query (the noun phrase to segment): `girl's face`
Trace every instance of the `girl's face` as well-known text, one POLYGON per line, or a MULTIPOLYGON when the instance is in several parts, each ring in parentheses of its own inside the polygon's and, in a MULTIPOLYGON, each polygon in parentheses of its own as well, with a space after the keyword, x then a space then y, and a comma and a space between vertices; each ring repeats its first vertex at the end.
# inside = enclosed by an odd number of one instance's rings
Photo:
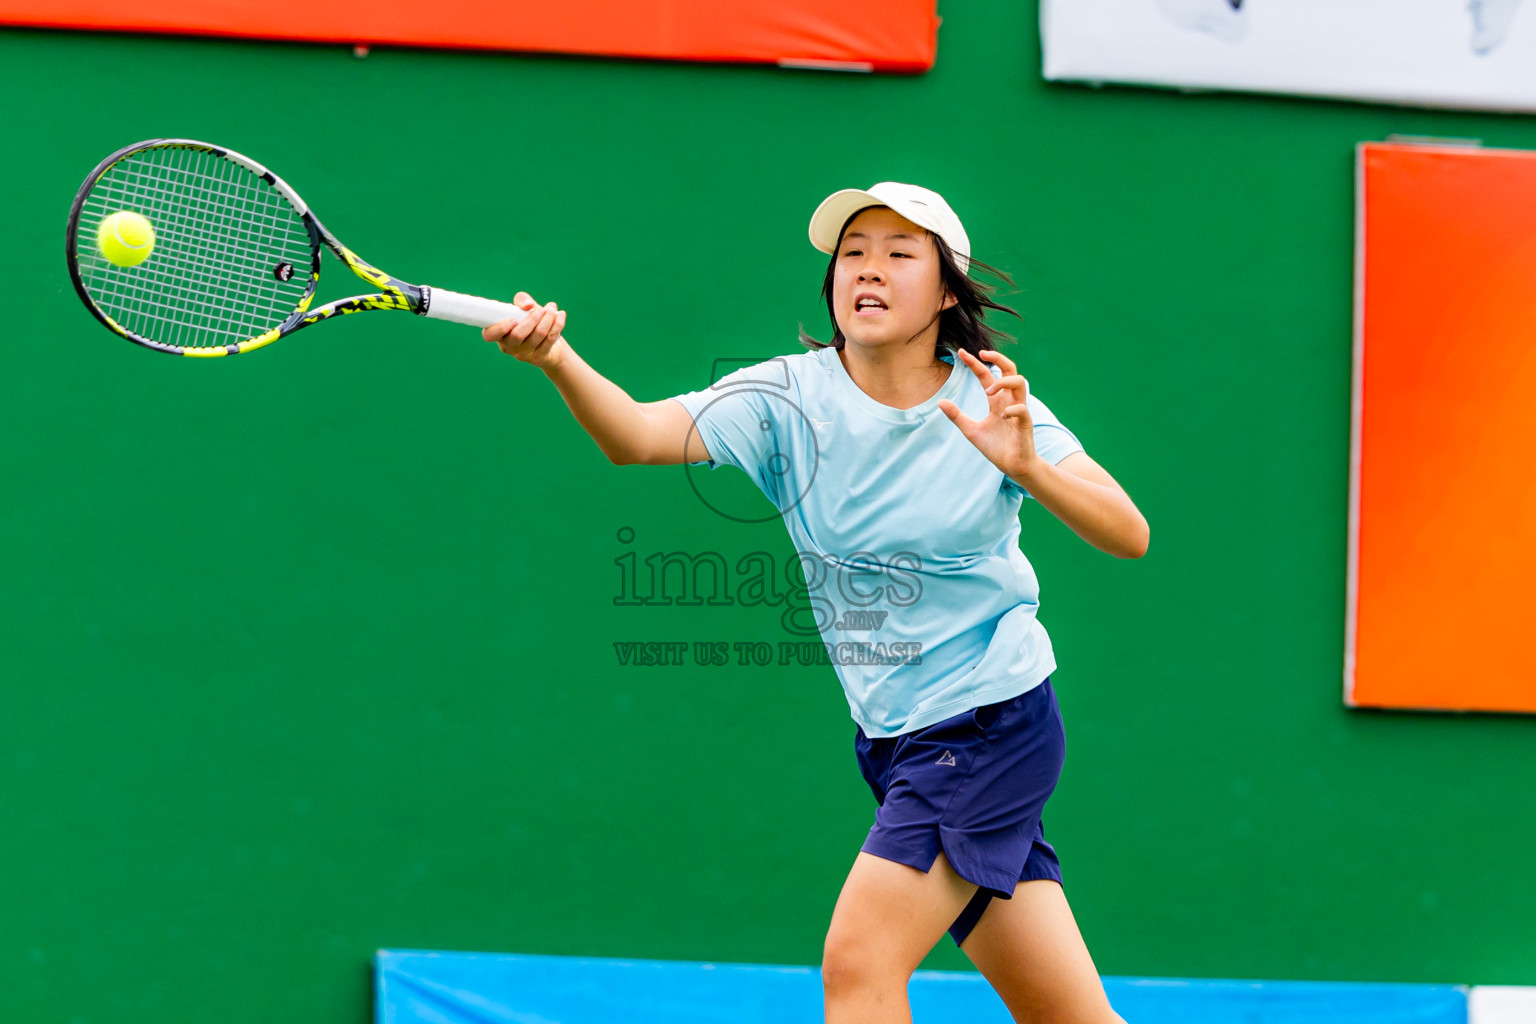
POLYGON ((858 213, 847 227, 836 256, 833 284, 833 303, 837 324, 846 339, 866 345, 902 344, 920 337, 925 330, 937 337, 939 312, 954 305, 957 300, 943 288, 939 254, 930 233, 887 207, 874 207, 858 213))

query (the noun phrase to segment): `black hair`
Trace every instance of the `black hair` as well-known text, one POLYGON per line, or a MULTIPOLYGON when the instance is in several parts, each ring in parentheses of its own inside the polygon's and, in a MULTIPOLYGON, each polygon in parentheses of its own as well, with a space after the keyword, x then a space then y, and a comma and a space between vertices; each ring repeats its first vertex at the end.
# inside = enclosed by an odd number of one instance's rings
MULTIPOLYGON (((935 359, 963 348, 977 358, 984 349, 996 349, 1000 344, 1015 342, 1014 338, 984 322, 985 309, 993 309, 1020 318, 1014 309, 993 301, 994 286, 970 278, 958 265, 952 251, 942 237, 929 231, 939 256, 942 284, 958 301, 938 314, 939 330, 935 345, 935 359)), ((822 291, 834 331, 830 342, 821 342, 809 335, 802 326, 799 332, 800 341, 808 349, 843 348, 846 340, 836 322, 832 291, 836 265, 843 237, 854 218, 870 206, 851 214, 841 229, 825 275, 822 291)), ((1014 281, 1005 273, 972 257, 968 264, 987 273, 1010 287, 1014 287, 1014 281)))

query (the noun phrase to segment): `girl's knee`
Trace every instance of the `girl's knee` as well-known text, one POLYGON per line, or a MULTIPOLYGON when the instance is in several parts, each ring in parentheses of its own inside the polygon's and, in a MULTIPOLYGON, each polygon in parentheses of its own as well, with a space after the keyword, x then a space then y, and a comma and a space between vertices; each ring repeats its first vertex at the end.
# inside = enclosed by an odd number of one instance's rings
POLYGON ((895 962, 889 951, 876 950, 862 936, 835 929, 828 933, 824 946, 821 970, 824 992, 830 996, 891 987, 902 992, 916 967, 895 962))

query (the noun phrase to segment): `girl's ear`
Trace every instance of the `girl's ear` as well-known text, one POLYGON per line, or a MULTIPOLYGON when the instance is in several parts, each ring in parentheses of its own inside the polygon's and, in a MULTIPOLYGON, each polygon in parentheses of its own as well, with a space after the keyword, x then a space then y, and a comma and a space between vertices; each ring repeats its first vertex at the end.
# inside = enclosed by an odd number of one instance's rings
POLYGON ((940 310, 941 312, 954 306, 958 301, 957 297, 950 290, 946 288, 942 305, 940 310))

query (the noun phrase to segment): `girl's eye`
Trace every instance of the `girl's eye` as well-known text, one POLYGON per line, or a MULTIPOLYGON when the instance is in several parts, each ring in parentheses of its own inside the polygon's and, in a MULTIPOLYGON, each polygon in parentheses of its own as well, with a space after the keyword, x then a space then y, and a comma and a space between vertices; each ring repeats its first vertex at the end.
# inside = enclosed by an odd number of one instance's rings
POLYGON ((861 251, 854 249, 849 249, 842 254, 845 256, 861 255, 861 251))
POLYGON ((892 257, 897 257, 910 258, 908 253, 898 251, 892 253, 892 257))

